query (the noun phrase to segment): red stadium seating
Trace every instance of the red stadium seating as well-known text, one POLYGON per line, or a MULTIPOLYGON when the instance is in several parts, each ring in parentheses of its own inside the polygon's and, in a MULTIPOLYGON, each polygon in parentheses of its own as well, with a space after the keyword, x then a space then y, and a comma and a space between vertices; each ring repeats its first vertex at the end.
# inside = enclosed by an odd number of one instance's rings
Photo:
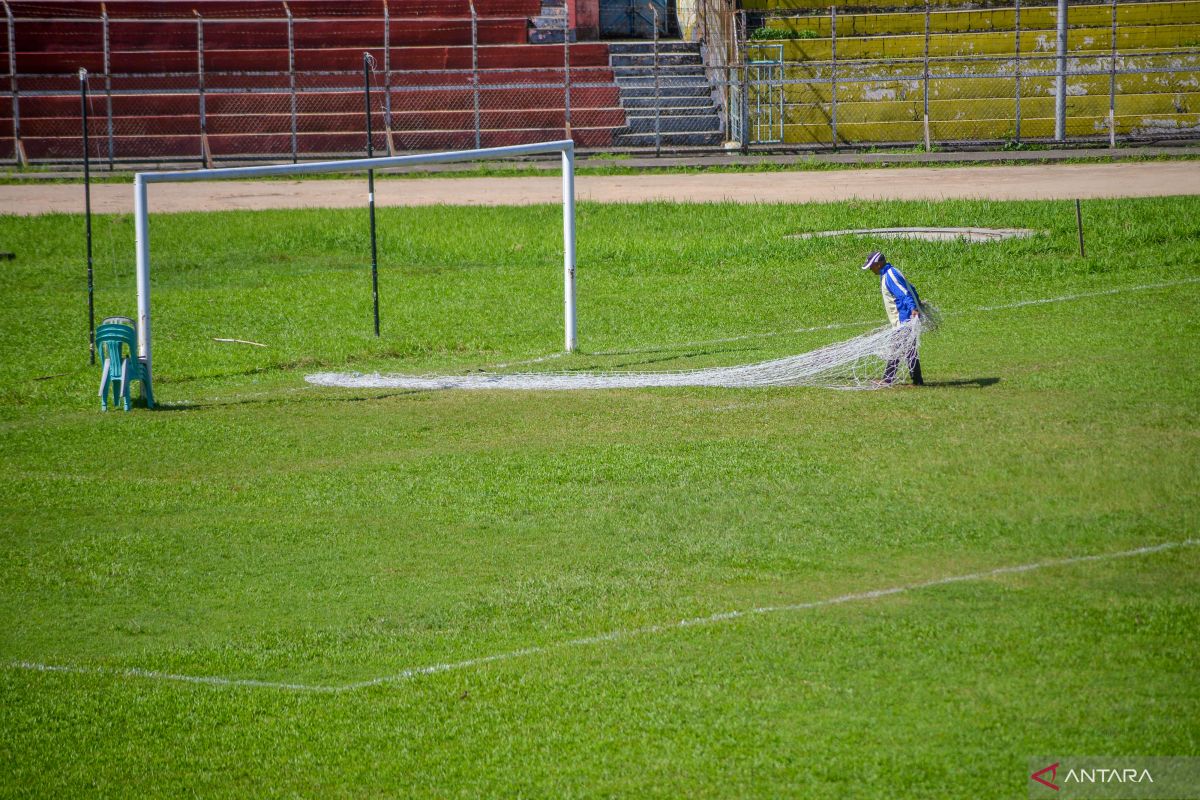
MULTIPOLYGON (((293 151, 293 81, 295 85, 294 141, 297 156, 360 154, 365 151, 363 52, 370 52, 376 60, 373 124, 379 152, 404 150, 474 147, 476 112, 483 146, 560 138, 567 129, 563 44, 528 44, 529 19, 540 12, 541 0, 476 0, 478 83, 473 80, 469 0, 388 0, 386 25, 383 0, 330 2, 289 0, 294 51, 288 49, 289 24, 283 3, 214 0, 106 3, 111 78, 105 83, 105 29, 100 2, 20 2, 9 2, 14 18, 22 148, 29 160, 78 160, 82 154, 77 70, 89 70, 94 153, 106 158, 111 144, 116 159, 200 159, 206 148, 213 158, 289 158, 293 151), (199 86, 201 28, 203 33, 203 95, 199 86), (204 138, 201 133, 201 101, 204 108, 204 138)), ((570 45, 570 133, 581 146, 606 147, 626 122, 604 43, 570 45)), ((11 96, 0 97, 0 159, 15 158, 11 96)), ((6 61, 8 40, 2 35, 1 55, 6 61)))

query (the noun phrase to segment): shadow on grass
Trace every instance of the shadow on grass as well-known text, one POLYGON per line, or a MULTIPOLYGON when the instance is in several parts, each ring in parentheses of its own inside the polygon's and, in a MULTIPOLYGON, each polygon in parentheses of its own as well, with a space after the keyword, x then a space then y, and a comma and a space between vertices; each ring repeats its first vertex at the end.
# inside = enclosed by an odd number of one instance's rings
POLYGON ((272 397, 219 400, 208 402, 194 402, 182 401, 156 405, 154 412, 195 411, 208 409, 260 405, 266 406, 307 401, 325 403, 353 403, 387 399, 397 397, 426 394, 434 390, 424 389, 406 389, 367 395, 343 396, 333 396, 313 393, 306 396, 272 397))
POLYGON ((925 381, 924 387, 929 388, 984 388, 992 386, 996 384, 1001 380, 997 377, 984 377, 977 378, 941 381, 925 381))

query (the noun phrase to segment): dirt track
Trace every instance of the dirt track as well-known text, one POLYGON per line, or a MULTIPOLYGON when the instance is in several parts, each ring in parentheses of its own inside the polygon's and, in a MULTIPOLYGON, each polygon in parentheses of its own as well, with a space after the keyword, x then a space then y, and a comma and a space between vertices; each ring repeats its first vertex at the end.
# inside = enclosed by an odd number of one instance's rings
MULTIPOLYGON (((818 202, 854 199, 893 199, 926 200, 972 198, 1000 200, 1098 198, 1200 194, 1200 161, 1170 162, 934 168, 903 168, 723 174, 659 174, 605 177, 581 176, 576 179, 578 199, 599 202, 632 202, 654 200, 685 202, 818 202)), ((314 180, 160 184, 149 187, 151 209, 157 212, 238 209, 324 207, 363 207, 366 201, 366 180, 314 180)), ((560 202, 561 180, 555 177, 520 177, 516 178, 447 178, 379 180, 376 185, 377 204, 388 206, 444 204, 473 205, 517 205, 560 202)), ((32 183, 0 186, 0 213, 25 215, 82 211, 82 186, 32 183)), ((132 185, 104 184, 92 186, 93 209, 100 213, 129 213, 132 209, 132 185)))

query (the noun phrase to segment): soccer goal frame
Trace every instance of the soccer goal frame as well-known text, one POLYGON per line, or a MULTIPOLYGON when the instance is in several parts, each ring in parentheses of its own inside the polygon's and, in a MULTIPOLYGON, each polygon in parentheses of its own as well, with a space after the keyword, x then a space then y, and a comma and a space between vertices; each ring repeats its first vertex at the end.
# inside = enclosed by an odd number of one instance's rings
MULTIPOLYGON (((339 172, 367 172, 394 167, 560 153, 562 163, 564 274, 564 323, 566 352, 573 352, 576 347, 575 271, 576 242, 575 227, 574 145, 572 139, 499 147, 398 156, 275 165, 204 169, 185 171, 136 173, 134 177, 134 208, 135 224, 138 357, 149 370, 152 362, 149 219, 148 184, 171 183, 272 176, 293 176, 339 172)), ((374 199, 372 192, 367 199, 372 206, 374 199)))

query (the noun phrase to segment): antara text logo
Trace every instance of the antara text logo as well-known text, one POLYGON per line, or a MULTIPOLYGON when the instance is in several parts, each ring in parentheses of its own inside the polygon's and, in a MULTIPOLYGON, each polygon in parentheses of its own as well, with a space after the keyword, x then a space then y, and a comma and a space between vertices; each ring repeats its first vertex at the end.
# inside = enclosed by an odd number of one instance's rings
MULTIPOLYGON (((1069 784, 1148 783, 1153 783, 1153 776, 1147 768, 1084 768, 1069 768, 1061 780, 1064 785, 1069 784)), ((1055 791, 1060 791, 1062 787, 1055 783, 1059 767, 1061 762, 1056 762, 1033 773, 1031 779, 1055 791)))
POLYGON ((1030 758, 1025 776, 1030 800, 1149 800, 1200 800, 1200 757, 1180 756, 1160 757, 1073 756, 1056 758, 1030 758))

